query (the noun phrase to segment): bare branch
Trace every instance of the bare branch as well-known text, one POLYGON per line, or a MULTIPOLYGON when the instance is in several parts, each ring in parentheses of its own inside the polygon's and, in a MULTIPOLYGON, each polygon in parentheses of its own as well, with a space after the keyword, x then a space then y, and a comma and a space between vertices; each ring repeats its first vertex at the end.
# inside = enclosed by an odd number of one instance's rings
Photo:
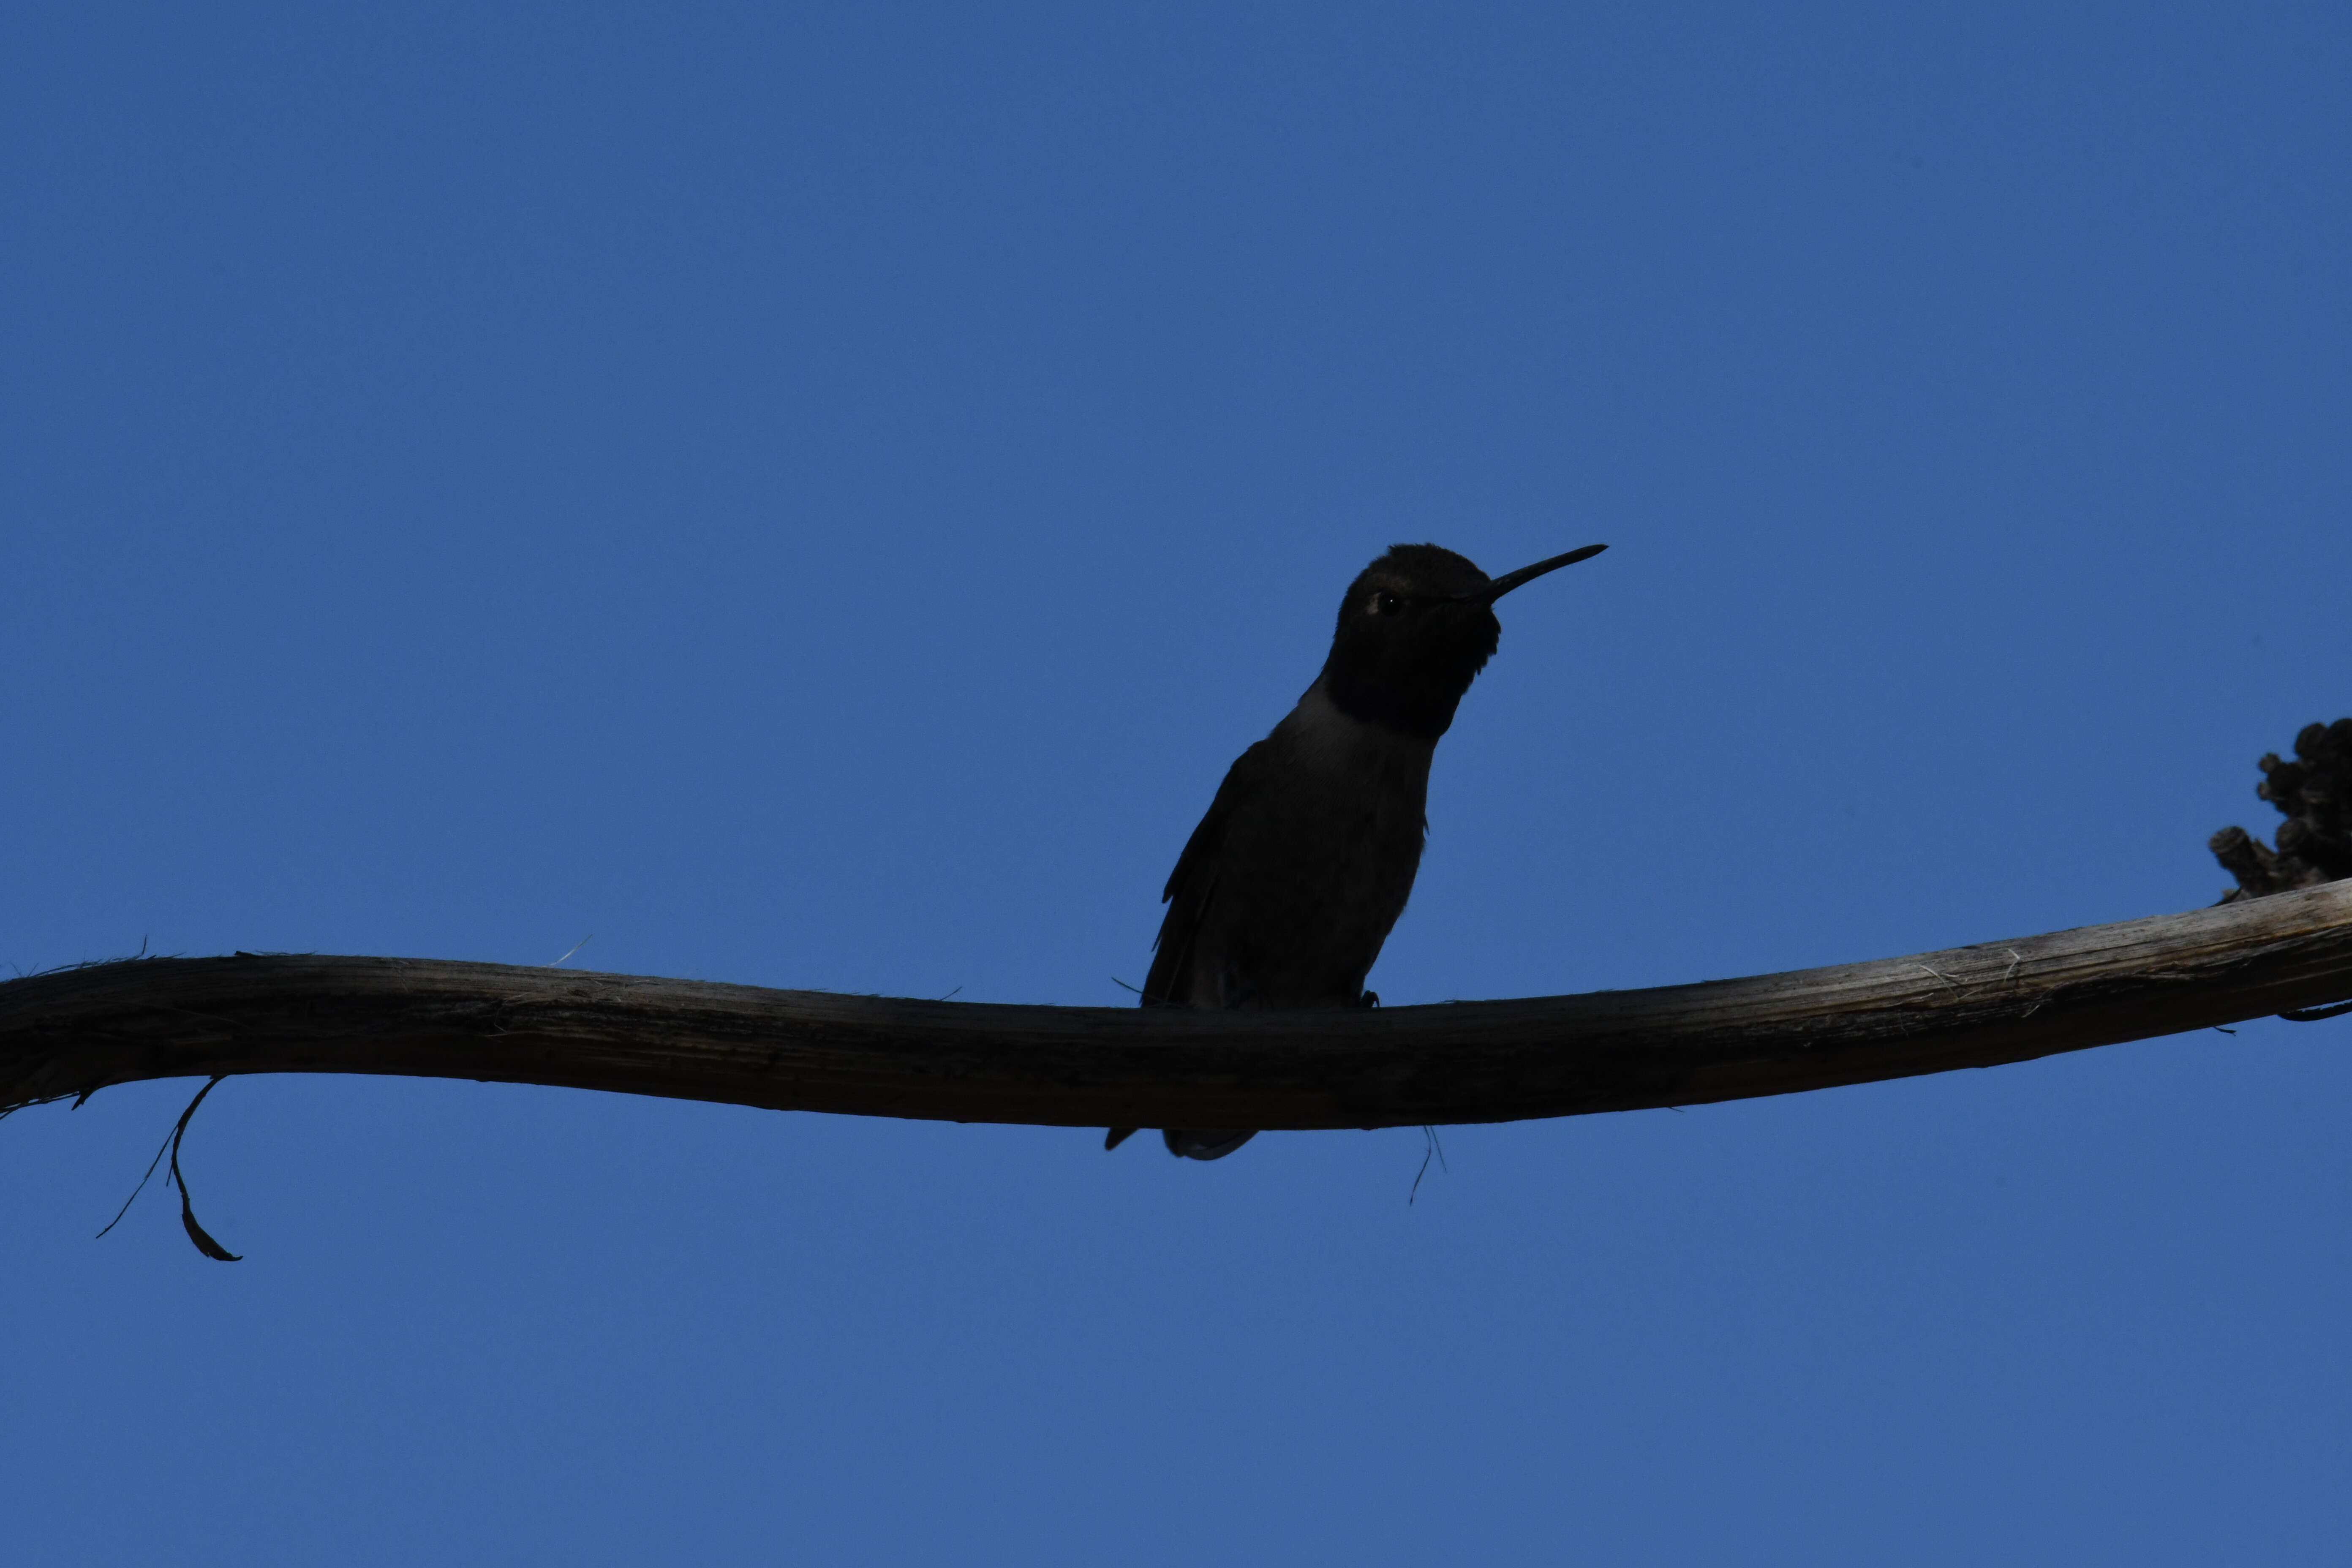
POLYGON ((0 984, 0 1107, 86 1093, 110 1084, 173 1077, 309 1071, 411 1075, 593 1089, 772 1108, 959 1121, 1086 1126, 1372 1127, 1490 1121, 1702 1103, 2012 1062, 2352 998, 2352 880, 2201 910, 1850 965, 1656 989, 1347 1012, 1266 1014, 1005 1005, 892 999, 446 961, 293 955, 130 961, 0 984))

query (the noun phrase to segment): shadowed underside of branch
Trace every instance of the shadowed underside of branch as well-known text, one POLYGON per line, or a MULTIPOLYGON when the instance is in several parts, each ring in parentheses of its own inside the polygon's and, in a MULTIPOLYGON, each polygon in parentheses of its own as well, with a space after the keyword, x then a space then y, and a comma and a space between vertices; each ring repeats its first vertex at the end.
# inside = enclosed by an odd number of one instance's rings
POLYGON ((0 1109, 87 1093, 111 1084, 177 1077, 304 1071, 421 1076, 604 1089, 775 1109, 1042 1125, 1351 1128, 1507 1121, 1758 1097, 2008 1062, 2202 1027, 2352 997, 2352 882, 2341 881, 2195 911, 1850 965, 1644 990, 1349 1012, 1254 1014, 923 1002, 446 961, 300 955, 126 961, 0 984, 0 1109))

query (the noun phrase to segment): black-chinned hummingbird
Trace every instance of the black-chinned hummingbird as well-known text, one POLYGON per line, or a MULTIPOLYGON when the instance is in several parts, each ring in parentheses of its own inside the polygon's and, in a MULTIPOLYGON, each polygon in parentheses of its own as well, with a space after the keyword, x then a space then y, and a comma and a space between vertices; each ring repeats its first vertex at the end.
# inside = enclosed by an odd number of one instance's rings
MULTIPOLYGON (((1328 660, 1291 713, 1235 761, 1181 855, 1162 894, 1167 906, 1141 1005, 1219 1009, 1349 1009, 1377 1005, 1363 983, 1409 897, 1424 845, 1426 784, 1435 745, 1450 726, 1459 701, 1499 644, 1494 601, 1540 575, 1598 554, 1607 546, 1592 544, 1491 579, 1465 557, 1433 544, 1399 544, 1368 566, 1347 589, 1328 660)), ((1251 1131, 1165 1129, 1170 1152, 1199 1160, 1220 1159, 1254 1136, 1251 1131)), ((1105 1148, 1114 1148, 1136 1130, 1111 1129, 1105 1148)))

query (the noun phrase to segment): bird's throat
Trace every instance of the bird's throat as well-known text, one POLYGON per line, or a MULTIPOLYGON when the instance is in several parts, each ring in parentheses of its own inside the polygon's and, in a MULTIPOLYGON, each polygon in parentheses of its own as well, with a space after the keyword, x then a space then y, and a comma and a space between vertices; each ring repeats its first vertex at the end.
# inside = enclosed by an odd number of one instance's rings
POLYGON ((1400 678, 1354 668, 1350 662, 1334 658, 1322 672, 1322 684, 1333 705, 1351 718, 1425 741, 1435 742, 1449 729, 1467 682, 1458 684, 1419 672, 1400 678))

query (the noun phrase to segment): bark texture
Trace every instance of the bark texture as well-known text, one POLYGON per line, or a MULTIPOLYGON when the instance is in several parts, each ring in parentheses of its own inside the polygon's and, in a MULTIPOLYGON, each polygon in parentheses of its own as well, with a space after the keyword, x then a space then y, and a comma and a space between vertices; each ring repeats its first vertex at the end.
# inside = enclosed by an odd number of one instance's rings
POLYGON ((413 1075, 594 1089, 787 1110, 1049 1125, 1330 1128, 1493 1121, 1727 1100, 2016 1061, 2352 999, 2352 881, 2338 881, 2200 910, 1862 963, 1654 989, 1349 1012, 1237 1013, 939 1003, 434 960, 293 955, 128 961, 0 984, 0 1109, 158 1078, 286 1072, 413 1075))

